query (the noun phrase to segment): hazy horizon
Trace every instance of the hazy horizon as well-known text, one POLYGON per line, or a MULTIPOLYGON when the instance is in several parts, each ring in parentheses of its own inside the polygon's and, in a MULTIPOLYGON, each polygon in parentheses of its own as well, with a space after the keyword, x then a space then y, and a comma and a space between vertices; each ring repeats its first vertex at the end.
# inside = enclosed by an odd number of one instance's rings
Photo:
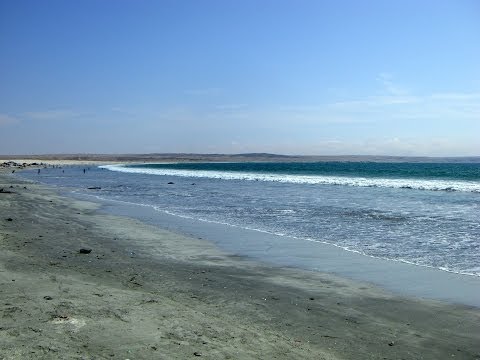
POLYGON ((323 155, 315 154, 311 155, 301 154, 255 153, 130 153, 126 154, 114 153, 102 153, 94 154, 90 153, 50 154, 0 154, 0 161, 12 160, 17 161, 30 159, 39 161, 64 160, 98 161, 153 162, 161 163, 165 161, 169 162, 184 161, 207 162, 293 162, 381 162, 402 163, 406 162, 415 163, 480 163, 480 156, 410 156, 349 154, 331 155, 323 155))
POLYGON ((480 66, 480 4, 474 0, 451 1, 358 2, 280 1, 134 1, 108 2, 88 0, 80 2, 19 0, 0 4, 0 154, 128 154, 173 153, 221 154, 266 153, 292 155, 475 157, 480 155, 480 66))

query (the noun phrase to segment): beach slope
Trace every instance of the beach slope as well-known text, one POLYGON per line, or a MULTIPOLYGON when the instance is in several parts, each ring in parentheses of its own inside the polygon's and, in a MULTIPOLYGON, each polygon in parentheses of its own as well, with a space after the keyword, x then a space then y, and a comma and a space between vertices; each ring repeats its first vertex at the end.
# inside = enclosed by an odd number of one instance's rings
POLYGON ((0 359, 94 358, 99 359, 186 359, 190 358, 229 359, 480 359, 480 310, 476 308, 397 297, 372 286, 324 274, 273 267, 222 253, 207 241, 189 238, 147 225, 132 219, 102 214, 97 205, 60 196, 52 190, 2 173, 0 177, 0 288, 0 359))

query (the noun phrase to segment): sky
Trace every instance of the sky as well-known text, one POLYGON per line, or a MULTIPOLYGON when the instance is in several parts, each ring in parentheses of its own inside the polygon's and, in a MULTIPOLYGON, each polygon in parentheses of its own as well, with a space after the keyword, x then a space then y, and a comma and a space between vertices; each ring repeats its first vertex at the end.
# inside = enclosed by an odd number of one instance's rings
POLYGON ((343 155, 480 156, 480 2, 464 0, 345 1, 341 0, 176 0, 172 1, 122 0, 43 1, 0 0, 0 154, 95 153, 163 153, 167 152, 226 153, 264 152, 284 154, 343 155))

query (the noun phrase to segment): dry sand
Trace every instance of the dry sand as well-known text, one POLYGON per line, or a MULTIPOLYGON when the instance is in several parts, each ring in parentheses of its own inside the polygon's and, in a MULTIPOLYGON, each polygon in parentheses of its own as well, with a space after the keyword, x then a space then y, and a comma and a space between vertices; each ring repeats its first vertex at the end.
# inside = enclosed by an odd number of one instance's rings
POLYGON ((0 359, 182 359, 195 358, 218 359, 480 359, 480 309, 396 297, 372 286, 318 273, 272 267, 222 253, 206 241, 188 238, 143 224, 137 221, 98 213, 96 204, 61 197, 51 189, 0 173, 0 187, 14 193, 0 193, 0 359), (93 249, 89 254, 80 254, 80 248, 93 249))

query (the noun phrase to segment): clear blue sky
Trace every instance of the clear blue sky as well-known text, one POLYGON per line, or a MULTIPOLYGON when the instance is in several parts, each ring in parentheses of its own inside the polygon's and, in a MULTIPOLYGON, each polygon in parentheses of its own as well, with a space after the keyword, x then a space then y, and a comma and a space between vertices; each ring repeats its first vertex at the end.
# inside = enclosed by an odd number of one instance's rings
POLYGON ((270 152, 292 154, 364 154, 456 156, 480 154, 480 0, 389 1, 251 0, 131 1, 120 0, 48 1, 0 0, 0 154, 193 152, 210 153, 270 152))

